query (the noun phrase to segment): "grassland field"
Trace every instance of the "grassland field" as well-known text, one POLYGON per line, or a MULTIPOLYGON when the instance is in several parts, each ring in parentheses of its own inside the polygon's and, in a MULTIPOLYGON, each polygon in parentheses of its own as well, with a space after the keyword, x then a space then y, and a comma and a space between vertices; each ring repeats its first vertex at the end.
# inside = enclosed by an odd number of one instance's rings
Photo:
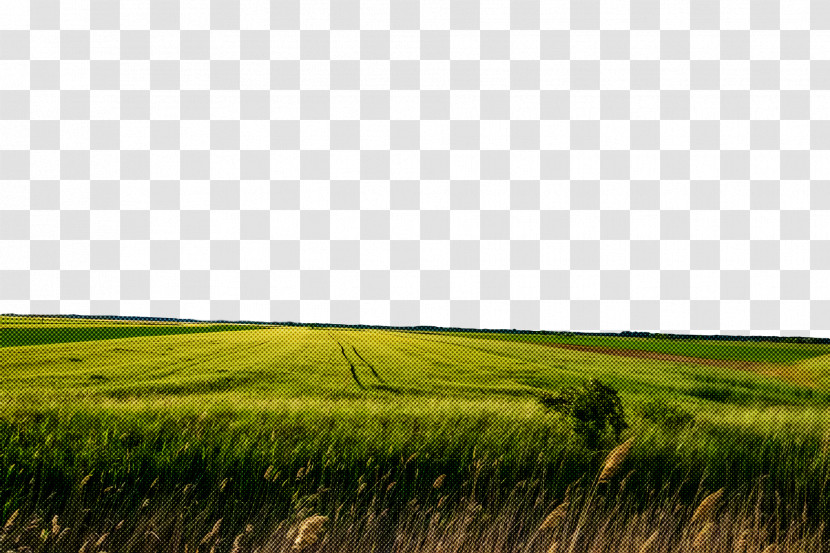
POLYGON ((538 344, 586 346, 596 348, 635 350, 717 360, 746 361, 764 363, 790 364, 815 357, 830 354, 830 344, 806 344, 778 342, 750 341, 726 341, 699 339, 669 339, 649 337, 604 336, 584 335, 564 336, 531 334, 477 333, 457 333, 456 335, 482 339, 506 340, 538 344))
POLYGON ((634 358, 561 348, 536 336, 290 327, 183 325, 2 319, 0 331, 0 523, 19 513, 0 533, 0 546, 15 551, 183 551, 251 553, 258 551, 422 552, 707 551, 829 551, 830 463, 830 346, 811 344, 694 343, 624 338, 586 343, 587 337, 555 337, 566 345, 592 345, 753 362, 740 369, 684 361, 634 358), (619 390, 630 426, 620 440, 589 448, 563 419, 542 409, 537 397, 594 377, 619 390), (599 484, 597 476, 609 463, 609 452, 624 441, 631 446, 611 480, 599 484), (662 401, 691 414, 680 427, 653 415, 655 402, 662 401), (329 517, 316 540, 303 545, 303 523, 315 514, 329 517), (694 513, 714 493, 713 515, 703 520, 694 513))

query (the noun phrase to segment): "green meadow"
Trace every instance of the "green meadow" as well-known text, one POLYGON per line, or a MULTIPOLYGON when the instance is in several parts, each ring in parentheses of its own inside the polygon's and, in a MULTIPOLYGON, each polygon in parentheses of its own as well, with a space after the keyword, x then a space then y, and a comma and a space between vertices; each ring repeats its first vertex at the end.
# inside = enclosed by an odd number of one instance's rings
POLYGON ((79 342, 148 336, 211 332, 219 332, 257 328, 253 325, 225 324, 171 323, 153 323, 141 322, 137 323, 106 320, 92 321, 30 318, 22 319, 0 317, 0 347, 20 346, 59 343, 79 342))
MULTIPOLYGON (((0 519, 0 550, 114 552, 382 551, 387 552, 764 551, 829 551, 830 426, 827 347, 815 344, 729 343, 694 349, 651 349, 678 355, 747 362, 738 367, 692 360, 645 359, 561 348, 520 335, 473 334, 269 326, 155 325, 106 321, 45 321, 0 320, 4 341, 0 353, 0 519), (594 378, 619 392, 628 426, 619 438, 608 434, 598 443, 587 443, 566 417, 544 409, 538 398, 594 378), (119 329, 120 335, 95 335, 95 327, 119 329), (50 331, 36 339, 38 323, 50 331)), ((668 341, 624 338, 586 343, 584 335, 569 344, 630 349, 671 346, 668 341)))
POLYGON ((708 359, 790 364, 815 357, 830 354, 830 344, 812 344, 780 342, 703 340, 699 339, 671 339, 648 337, 629 337, 578 335, 567 336, 557 335, 489 333, 457 333, 464 336, 552 345, 559 344, 643 351, 690 357, 700 357, 708 359))

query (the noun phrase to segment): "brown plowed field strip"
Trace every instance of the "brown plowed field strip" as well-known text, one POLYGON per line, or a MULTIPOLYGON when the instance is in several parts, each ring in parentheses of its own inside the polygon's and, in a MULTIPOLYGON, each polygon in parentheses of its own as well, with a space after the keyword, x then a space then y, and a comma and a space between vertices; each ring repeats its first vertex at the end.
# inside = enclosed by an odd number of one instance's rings
POLYGON ((796 364, 788 365, 777 363, 705 358, 631 349, 565 344, 548 343, 539 345, 578 351, 593 352, 607 355, 654 360, 672 361, 676 362, 721 367, 736 370, 749 371, 784 380, 804 387, 814 387, 810 373, 796 364))

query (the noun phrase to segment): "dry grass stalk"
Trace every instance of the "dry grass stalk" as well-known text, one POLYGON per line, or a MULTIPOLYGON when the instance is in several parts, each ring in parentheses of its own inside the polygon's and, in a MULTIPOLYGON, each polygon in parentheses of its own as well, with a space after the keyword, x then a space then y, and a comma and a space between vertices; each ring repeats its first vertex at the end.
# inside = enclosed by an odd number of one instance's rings
POLYGON ((38 529, 41 522, 41 519, 36 514, 29 522, 23 531, 26 532, 32 531, 38 529))
POLYGON ((442 487, 445 480, 446 476, 447 475, 443 474, 439 476, 438 476, 434 482, 433 484, 433 488, 435 489, 439 489, 442 487))
POLYGON ((58 517, 59 516, 55 515, 52 520, 51 523, 51 535, 55 536, 59 534, 61 528, 58 521, 58 517))
POLYGON ((14 511, 3 527, 3 532, 5 533, 12 528, 19 514, 19 509, 15 511, 14 511))
POLYGON ((706 547, 707 541, 709 541, 713 533, 714 527, 714 523, 710 522, 706 522, 706 523, 703 527, 696 535, 693 542, 693 546, 696 551, 705 551, 706 547))
POLYGON ((328 517, 320 515, 314 515, 303 520, 300 525, 299 530, 292 549, 295 551, 300 551, 317 542, 324 523, 328 520, 328 517))
POLYGON ((659 534, 659 530, 655 530, 643 544, 640 548, 638 553, 655 553, 658 551, 657 544, 657 539, 659 534))
POLYGON ((85 486, 89 481, 91 477, 91 474, 85 476, 82 480, 79 487, 81 489, 85 487, 85 486))
POLYGON ((709 495, 703 499, 695 511, 689 525, 693 525, 697 522, 708 518, 717 506, 723 494, 723 487, 721 489, 709 495))
POLYGON ((540 526, 539 530, 544 530, 556 528, 567 516, 569 507, 569 502, 565 499, 555 508, 549 513, 540 526))
POLYGON ((200 546, 205 545, 211 541, 218 536, 219 530, 223 519, 220 518, 214 525, 212 529, 209 533, 204 536, 199 545, 200 546))
POLYGON ((633 445, 633 439, 629 439, 612 450, 606 459, 603 469, 599 477, 598 483, 609 482, 619 470, 623 462, 628 455, 633 445))
POLYGON ((231 553, 241 553, 246 552, 250 550, 251 534, 252 536, 253 527, 251 524, 247 524, 244 532, 238 535, 234 540, 232 548, 231 553))

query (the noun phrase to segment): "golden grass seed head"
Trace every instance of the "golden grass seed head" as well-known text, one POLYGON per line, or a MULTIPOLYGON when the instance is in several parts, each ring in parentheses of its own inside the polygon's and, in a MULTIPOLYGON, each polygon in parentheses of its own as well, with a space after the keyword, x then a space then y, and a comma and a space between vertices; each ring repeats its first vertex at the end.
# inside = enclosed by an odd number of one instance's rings
POLYGON ((79 488, 82 489, 84 488, 91 478, 91 476, 93 475, 89 474, 83 478, 80 483, 79 488))
POLYGON ((328 521, 328 517, 320 515, 313 515, 303 520, 300 524, 298 533, 293 545, 293 550, 298 551, 302 550, 318 541, 323 525, 328 521))
POLYGON ((610 481, 619 470, 623 462, 629 454, 633 444, 633 439, 630 439, 619 445, 612 450, 606 459, 603 469, 598 480, 600 483, 610 481))
POLYGON ((19 514, 19 509, 14 511, 5 524, 3 530, 5 532, 12 528, 19 514))
POLYGON ((641 546, 638 553, 656 553, 658 549, 657 548, 657 541, 659 533, 656 529, 649 537, 641 546))
POLYGON ((710 538, 713 532, 714 528, 714 523, 710 522, 706 522, 706 523, 697 533, 694 538, 693 545, 696 550, 703 550, 706 543, 710 538))
POLYGON ((555 508, 549 513, 540 526, 539 530, 544 530, 556 528, 567 516, 569 508, 569 500, 564 500, 555 508))
POLYGON ((434 482, 433 483, 433 488, 436 489, 440 489, 443 485, 446 478, 446 474, 441 474, 443 475, 438 476, 434 482))
POLYGON ((701 502, 695 511, 689 524, 692 525, 699 521, 706 520, 716 508, 723 494, 724 490, 722 487, 721 489, 706 496, 701 502))

